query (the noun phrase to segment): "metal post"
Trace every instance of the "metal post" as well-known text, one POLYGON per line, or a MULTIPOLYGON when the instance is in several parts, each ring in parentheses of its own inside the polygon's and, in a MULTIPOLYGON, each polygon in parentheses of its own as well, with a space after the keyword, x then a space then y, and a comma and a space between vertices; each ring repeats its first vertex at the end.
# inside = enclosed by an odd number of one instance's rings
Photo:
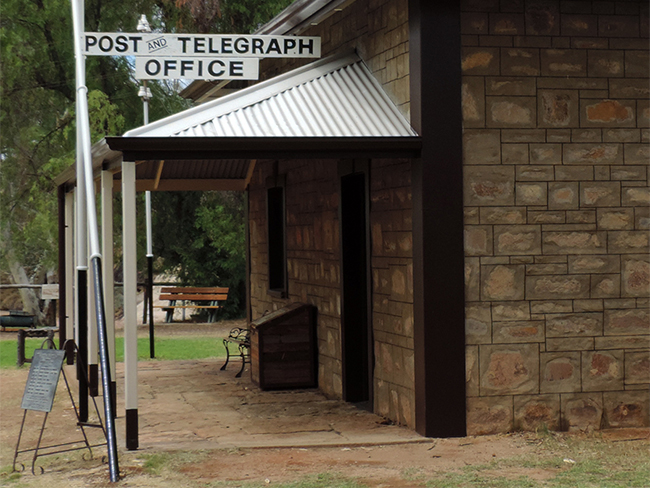
POLYGON ((152 225, 151 202, 151 192, 147 191, 145 195, 146 203, 146 220, 147 242, 147 264, 148 268, 147 293, 148 301, 144 306, 148 305, 149 326, 150 358, 155 358, 155 341, 154 326, 153 303, 153 262, 152 239, 152 225))
MULTIPOLYGON (((152 223, 151 200, 151 191, 145 191, 146 211, 147 259, 148 274, 146 300, 144 306, 148 305, 149 325, 150 358, 155 358, 155 347, 153 305, 153 262, 152 239, 152 223)), ((138 95, 143 99, 143 111, 144 125, 148 125, 149 121, 149 106, 148 102, 151 97, 151 92, 147 84, 147 80, 143 80, 143 85, 139 90, 138 95)), ((138 32, 151 32, 150 26, 145 15, 141 15, 137 27, 138 32)))
POLYGON ((59 286, 59 304, 58 313, 59 335, 59 347, 63 348, 67 339, 66 318, 67 293, 66 281, 67 279, 66 268, 66 196, 65 185, 59 185, 57 194, 58 210, 58 264, 59 286))
POLYGON ((148 296, 149 318, 149 328, 150 350, 150 358, 155 358, 155 339, 154 326, 153 303, 153 255, 147 255, 148 271, 148 296))
MULTIPOLYGON (((84 176, 83 153, 82 146, 78 142, 76 150, 76 177, 77 181, 76 194, 76 258, 77 262, 76 273, 76 322, 76 337, 78 346, 77 363, 77 376, 79 384, 79 409, 80 421, 84 422, 88 421, 88 378, 83 372, 87 370, 87 272, 87 228, 85 187, 83 183, 84 176)), ((77 142, 82 139, 81 125, 77 123, 77 142)), ((80 112, 80 105, 79 97, 76 98, 76 108, 78 115, 80 112)))
MULTIPOLYGON (((108 451, 108 458, 111 481, 115 482, 119 480, 119 472, 117 452, 117 443, 114 420, 115 416, 113 411, 114 403, 111 396, 112 392, 112 383, 110 371, 108 363, 108 343, 106 327, 99 327, 98 336, 100 355, 102 374, 102 385, 104 404, 104 410, 108 451)), ((95 294, 95 303, 98 324, 105 324, 105 317, 101 262, 100 257, 96 256, 91 259, 91 263, 93 271, 95 294)))
MULTIPOLYGON (((74 46, 76 70, 76 82, 77 122, 78 132, 77 147, 82 147, 77 152, 77 168, 83 167, 82 178, 77 177, 77 188, 85 187, 86 218, 88 223, 88 234, 90 245, 90 258, 93 266, 95 307, 98 331, 97 336, 100 343, 100 358, 102 377, 109 470, 111 482, 117 482, 119 478, 119 473, 113 409, 113 402, 111 398, 109 362, 106 334, 104 300, 101 279, 101 256, 99 246, 99 237, 95 204, 90 131, 88 109, 87 88, 85 84, 85 65, 82 49, 82 44, 84 37, 84 15, 83 0, 72 0, 72 11, 74 34, 74 46)), ((87 253, 83 253, 84 262, 87 253)), ((80 338, 80 346, 84 345, 80 338)))
MULTIPOLYGON (((148 274, 147 291, 148 303, 150 351, 150 358, 155 358, 155 346, 153 294, 153 261, 152 238, 152 220, 151 197, 151 191, 145 191, 146 213, 147 258, 148 274)), ((146 80, 143 81, 145 95, 143 96, 144 114, 144 123, 148 125, 148 100, 151 94, 147 86, 146 80)))

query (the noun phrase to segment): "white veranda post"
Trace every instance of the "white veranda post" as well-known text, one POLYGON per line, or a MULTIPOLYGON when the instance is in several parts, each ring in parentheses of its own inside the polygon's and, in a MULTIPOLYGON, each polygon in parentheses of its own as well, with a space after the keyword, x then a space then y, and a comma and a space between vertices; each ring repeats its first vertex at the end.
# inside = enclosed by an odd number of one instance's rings
POLYGON ((136 232, 136 188, 135 162, 122 161, 122 170, 123 237, 124 301, 124 358, 126 425, 126 448, 132 450, 138 449, 138 398, 137 372, 138 365, 137 346, 137 273, 136 232))

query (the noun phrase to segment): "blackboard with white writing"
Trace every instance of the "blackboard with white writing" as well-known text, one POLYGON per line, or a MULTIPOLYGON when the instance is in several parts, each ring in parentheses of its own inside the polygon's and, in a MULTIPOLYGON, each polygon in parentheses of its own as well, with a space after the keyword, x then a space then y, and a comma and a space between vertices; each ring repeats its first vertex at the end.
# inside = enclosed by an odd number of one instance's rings
POLYGON ((51 411, 64 358, 65 351, 53 349, 37 349, 34 353, 22 401, 21 408, 25 410, 30 410, 47 412, 51 411))

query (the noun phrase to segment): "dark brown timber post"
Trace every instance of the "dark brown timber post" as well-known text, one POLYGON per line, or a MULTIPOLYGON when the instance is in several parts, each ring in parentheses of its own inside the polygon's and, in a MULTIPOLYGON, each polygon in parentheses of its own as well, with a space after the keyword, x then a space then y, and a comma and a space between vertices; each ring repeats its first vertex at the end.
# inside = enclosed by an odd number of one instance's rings
POLYGON ((412 180, 413 204, 414 292, 416 430, 422 435, 434 437, 453 437, 466 435, 464 289, 462 135, 460 47, 460 2, 453 0, 409 0, 410 39, 410 80, 412 125, 422 137, 421 159, 413 159, 412 180))
POLYGON ((57 194, 58 208, 58 276, 59 290, 58 311, 59 333, 59 348, 62 350, 67 339, 66 332, 67 313, 66 306, 66 243, 65 238, 66 234, 65 213, 65 206, 66 192, 65 185, 59 185, 57 194))

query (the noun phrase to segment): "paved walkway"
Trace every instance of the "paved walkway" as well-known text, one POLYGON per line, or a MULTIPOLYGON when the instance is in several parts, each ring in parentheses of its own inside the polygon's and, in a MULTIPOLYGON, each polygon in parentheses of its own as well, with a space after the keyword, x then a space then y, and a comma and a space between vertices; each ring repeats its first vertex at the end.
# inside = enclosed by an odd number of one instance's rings
MULTIPOLYGON (((406 428, 385 423, 382 418, 344 402, 328 399, 317 390, 262 391, 253 385, 247 370, 241 378, 234 378, 240 366, 236 361, 225 371, 220 371, 223 359, 188 361, 149 361, 139 363, 139 441, 141 449, 190 449, 282 447, 383 445, 401 443, 426 442, 425 438, 406 428)), ((124 446, 123 389, 123 364, 118 364, 118 410, 117 431, 120 448, 124 446)))

